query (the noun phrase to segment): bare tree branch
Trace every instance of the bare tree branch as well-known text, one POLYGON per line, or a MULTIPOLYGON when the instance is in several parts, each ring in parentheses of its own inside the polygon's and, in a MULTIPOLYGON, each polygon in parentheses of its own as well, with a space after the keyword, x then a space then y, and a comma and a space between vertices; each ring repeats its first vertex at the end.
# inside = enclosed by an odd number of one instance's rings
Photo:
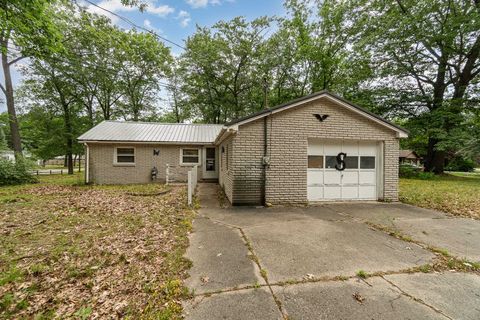
POLYGON ((22 56, 17 58, 16 58, 12 60, 8 63, 9 66, 14 64, 19 61, 27 57, 23 56, 22 56))

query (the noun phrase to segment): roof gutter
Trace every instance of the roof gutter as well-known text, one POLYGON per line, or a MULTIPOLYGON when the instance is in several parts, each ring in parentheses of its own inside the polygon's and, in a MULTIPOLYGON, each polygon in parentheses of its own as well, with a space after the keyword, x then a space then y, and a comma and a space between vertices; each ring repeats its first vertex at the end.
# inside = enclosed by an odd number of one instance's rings
POLYGON ((159 145, 197 145, 201 146, 206 145, 215 145, 215 142, 210 141, 208 142, 179 142, 173 141, 169 142, 155 141, 139 141, 117 140, 78 140, 79 143, 102 144, 136 144, 159 145))

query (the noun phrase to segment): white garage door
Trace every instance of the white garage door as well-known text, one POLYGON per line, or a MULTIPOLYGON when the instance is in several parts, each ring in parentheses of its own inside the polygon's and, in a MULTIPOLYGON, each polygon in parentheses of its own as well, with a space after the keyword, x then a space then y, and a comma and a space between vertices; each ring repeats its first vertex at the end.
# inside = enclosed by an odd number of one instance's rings
POLYGON ((378 198, 377 193, 377 169, 379 166, 379 143, 375 142, 353 141, 309 141, 308 150, 307 186, 308 198, 309 201, 336 200, 375 200, 378 198))

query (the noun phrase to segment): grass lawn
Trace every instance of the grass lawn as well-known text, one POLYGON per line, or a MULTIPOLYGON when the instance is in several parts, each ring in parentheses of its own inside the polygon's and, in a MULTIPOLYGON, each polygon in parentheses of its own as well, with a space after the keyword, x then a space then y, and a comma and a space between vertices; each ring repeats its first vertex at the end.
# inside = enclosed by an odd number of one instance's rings
POLYGON ((431 180, 410 179, 400 178, 400 201, 422 207, 435 209, 456 215, 480 219, 480 171, 473 173, 449 173, 431 180))
POLYGON ((188 241, 187 235, 190 230, 193 211, 185 206, 186 190, 183 186, 168 187, 158 184, 127 186, 82 186, 83 173, 71 176, 52 176, 40 177, 40 183, 20 186, 0 187, 0 319, 23 318, 35 319, 68 318, 84 319, 91 318, 170 319, 180 318, 181 308, 179 300, 189 295, 182 282, 191 263, 183 257, 188 241))

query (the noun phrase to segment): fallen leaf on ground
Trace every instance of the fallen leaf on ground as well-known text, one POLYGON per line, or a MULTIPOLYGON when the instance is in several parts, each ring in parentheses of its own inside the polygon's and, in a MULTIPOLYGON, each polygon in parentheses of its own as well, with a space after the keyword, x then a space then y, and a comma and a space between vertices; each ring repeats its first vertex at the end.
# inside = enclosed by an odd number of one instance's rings
POLYGON ((359 294, 361 293, 356 292, 351 296, 354 296, 352 297, 360 303, 364 303, 362 302, 366 299, 364 297, 359 294))

